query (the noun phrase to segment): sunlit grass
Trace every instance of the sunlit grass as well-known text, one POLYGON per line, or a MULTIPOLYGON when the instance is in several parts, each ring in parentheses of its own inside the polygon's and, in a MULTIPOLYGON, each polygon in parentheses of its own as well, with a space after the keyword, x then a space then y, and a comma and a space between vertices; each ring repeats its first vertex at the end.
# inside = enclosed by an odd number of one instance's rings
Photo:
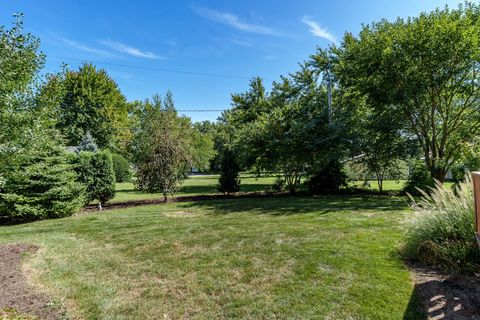
MULTIPOLYGON (((184 181, 180 190, 174 194, 178 196, 191 195, 221 194, 217 191, 217 187, 219 175, 192 175, 184 181)), ((116 189, 116 197, 110 202, 120 202, 134 200, 159 199, 163 198, 162 194, 154 193, 152 194, 136 190, 133 183, 118 183, 116 189)), ((265 176, 257 177, 252 174, 243 174, 240 176, 241 182, 241 187, 240 192, 259 192, 267 190, 273 183, 275 176, 265 176)))

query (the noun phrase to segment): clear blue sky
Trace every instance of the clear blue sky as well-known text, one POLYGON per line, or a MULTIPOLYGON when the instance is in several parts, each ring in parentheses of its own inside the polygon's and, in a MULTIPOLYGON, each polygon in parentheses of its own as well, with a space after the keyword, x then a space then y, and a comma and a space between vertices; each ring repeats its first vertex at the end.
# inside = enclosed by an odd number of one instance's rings
MULTIPOLYGON (((2 0, 0 7, 0 24, 9 26, 14 12, 25 13, 25 29, 41 39, 43 52, 47 55, 46 72, 59 72, 62 60, 75 69, 81 61, 93 61, 96 65, 105 69, 116 82, 129 100, 148 98, 157 93, 163 94, 168 88, 173 91, 177 109, 224 109, 230 107, 230 93, 246 91, 249 77, 260 76, 270 82, 283 74, 295 71, 299 62, 307 59, 310 54, 314 53, 317 46, 326 46, 332 42, 339 41, 345 31, 358 32, 362 23, 369 23, 384 18, 391 20, 398 16, 405 17, 446 5, 455 6, 463 1, 443 0, 397 0, 277 1, 273 0, 219 1, 124 1, 74 1, 2 0), (163 72, 154 68, 235 76, 241 77, 234 78, 163 72)), ((215 120, 219 112, 204 113, 187 113, 194 120, 215 120)))

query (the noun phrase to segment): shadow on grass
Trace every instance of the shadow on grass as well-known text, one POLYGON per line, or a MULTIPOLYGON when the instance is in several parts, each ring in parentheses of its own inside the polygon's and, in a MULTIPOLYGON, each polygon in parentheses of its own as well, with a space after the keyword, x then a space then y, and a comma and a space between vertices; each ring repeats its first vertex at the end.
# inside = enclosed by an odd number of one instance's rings
MULTIPOLYGON (((179 190, 178 194, 214 194, 219 193, 216 185, 183 185, 179 190)), ((271 187, 271 184, 251 183, 253 184, 242 184, 239 192, 259 192, 267 190, 271 187)), ((132 188, 128 189, 122 189, 116 190, 117 194, 125 193, 138 194, 146 194, 148 193, 135 189, 132 184, 132 188)))
POLYGON ((476 320, 480 319, 480 293, 478 289, 478 278, 476 281, 466 277, 456 276, 451 276, 444 278, 433 276, 428 276, 421 279, 416 283, 404 316, 404 320, 448 319, 463 320, 469 319, 476 320))
POLYGON ((274 215, 288 215, 304 213, 326 213, 338 211, 363 210, 382 211, 394 211, 405 210, 407 206, 406 198, 400 197, 374 196, 364 195, 355 196, 347 195, 332 195, 319 197, 297 196, 272 197, 241 199, 213 200, 190 202, 188 206, 208 209, 220 214, 225 214, 241 212, 245 212, 264 213, 274 215))

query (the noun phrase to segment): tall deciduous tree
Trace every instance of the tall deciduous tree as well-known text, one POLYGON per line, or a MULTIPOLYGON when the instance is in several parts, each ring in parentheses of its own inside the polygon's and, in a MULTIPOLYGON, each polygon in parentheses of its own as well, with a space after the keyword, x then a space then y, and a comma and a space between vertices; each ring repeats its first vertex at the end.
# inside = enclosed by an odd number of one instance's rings
POLYGON ((421 145, 426 165, 432 177, 442 182, 447 172, 460 156, 461 146, 480 133, 480 4, 466 3, 457 9, 438 9, 407 20, 399 19, 394 22, 382 21, 365 26, 357 37, 347 33, 341 47, 336 50, 338 61, 334 69, 340 79, 344 89, 365 95, 370 106, 377 111, 402 115, 410 132, 415 135, 421 145))
POLYGON ((128 112, 129 106, 114 80, 110 78, 104 69, 97 70, 94 65, 86 63, 81 66, 78 71, 66 70, 59 74, 51 76, 49 80, 41 90, 38 100, 45 108, 52 109, 51 114, 57 117, 57 126, 65 136, 70 145, 78 145, 83 137, 89 132, 100 148, 122 149, 124 145, 125 135, 129 136, 128 123, 128 112))
POLYGON ((24 93, 30 87, 38 72, 44 64, 44 55, 39 52, 40 40, 29 33, 23 32, 23 15, 18 13, 15 17, 16 21, 11 29, 7 29, 4 25, 0 26, 0 111, 6 110, 7 108, 18 107, 17 101, 18 95, 24 93))

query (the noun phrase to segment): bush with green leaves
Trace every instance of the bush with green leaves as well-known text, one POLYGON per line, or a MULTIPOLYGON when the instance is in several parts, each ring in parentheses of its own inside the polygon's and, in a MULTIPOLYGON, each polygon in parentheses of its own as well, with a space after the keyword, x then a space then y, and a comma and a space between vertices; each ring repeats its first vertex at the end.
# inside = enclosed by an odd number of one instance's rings
POLYGON ((347 176, 345 172, 341 163, 337 160, 330 161, 319 170, 311 173, 309 177, 305 183, 308 189, 311 194, 317 194, 334 193, 339 191, 343 187, 347 187, 347 176))
POLYGON ((113 165, 113 169, 115 174, 115 178, 116 182, 122 183, 123 182, 128 182, 130 181, 132 177, 132 173, 129 161, 126 158, 119 154, 113 153, 112 156, 113 165))
POLYGON ((234 153, 230 149, 225 149, 223 155, 221 165, 221 174, 219 178, 219 182, 217 187, 218 191, 224 193, 229 194, 238 192, 240 189, 240 179, 238 179, 239 175, 240 168, 236 160, 234 153))
POLYGON ((20 222, 69 216, 80 209, 84 202, 84 189, 82 185, 76 182, 76 175, 72 167, 69 163, 65 152, 61 147, 48 145, 39 150, 35 150, 19 157, 16 162, 10 163, 8 172, 4 172, 0 189, 0 221, 5 222, 20 222))
POLYGON ((113 168, 112 157, 111 153, 107 151, 92 152, 82 151, 75 157, 74 162, 76 165, 76 169, 78 176, 78 181, 84 185, 86 189, 86 204, 97 199, 100 207, 115 196, 115 176, 113 168))
POLYGON ((473 188, 470 176, 466 176, 465 181, 458 184, 455 190, 447 189, 439 184, 428 194, 422 191, 423 197, 417 202, 413 201, 413 207, 416 213, 415 220, 407 234, 404 252, 407 258, 420 261, 426 264, 449 272, 458 273, 462 272, 471 273, 480 271, 480 250, 474 234, 475 228, 473 188))
POLYGON ((419 160, 412 162, 410 174, 408 179, 403 190, 407 193, 413 195, 421 195, 421 190, 428 192, 436 185, 430 173, 423 162, 419 160))

